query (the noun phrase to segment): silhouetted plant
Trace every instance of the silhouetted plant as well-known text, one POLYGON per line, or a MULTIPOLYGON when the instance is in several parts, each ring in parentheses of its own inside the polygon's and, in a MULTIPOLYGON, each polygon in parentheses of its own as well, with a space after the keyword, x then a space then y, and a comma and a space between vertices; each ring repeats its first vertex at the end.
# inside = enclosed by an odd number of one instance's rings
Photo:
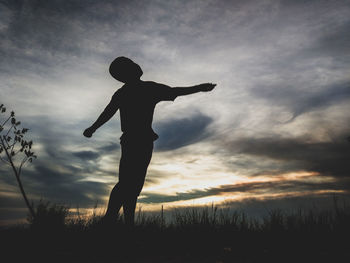
POLYGON ((139 211, 134 229, 127 228, 121 217, 113 223, 104 224, 100 217, 104 214, 94 212, 82 218, 78 212, 77 218, 67 217, 68 207, 42 201, 35 207, 37 215, 32 224, 33 228, 18 228, 0 229, 0 235, 3 239, 2 250, 11 260, 22 248, 26 252, 21 260, 10 262, 26 262, 28 258, 38 261, 67 261, 67 256, 74 259, 74 262, 90 262, 92 258, 99 262, 109 262, 113 261, 128 262, 263 262, 299 262, 348 262, 349 254, 346 239, 349 235, 349 205, 339 206, 334 210, 300 209, 287 211, 279 209, 267 210, 268 214, 259 221, 254 221, 250 215, 245 213, 241 210, 231 210, 227 208, 206 207, 185 209, 179 208, 174 211, 176 217, 169 217, 168 223, 163 221, 167 212, 171 215, 172 210, 167 211, 163 209, 158 212, 143 212, 139 211))
POLYGON ((262 226, 264 230, 274 232, 280 232, 286 229, 285 228, 286 215, 284 215, 283 211, 279 209, 274 209, 276 210, 269 210, 268 212, 268 216, 263 218, 263 224, 262 226))
MULTIPOLYGON (((31 216, 34 217, 35 213, 33 207, 28 200, 21 181, 21 175, 22 169, 27 162, 32 162, 37 156, 31 150, 33 142, 25 140, 24 135, 30 130, 26 128, 19 128, 21 122, 16 120, 14 111, 11 111, 10 116, 6 118, 4 122, 0 126, 0 160, 5 163, 11 166, 19 187, 22 195, 29 210, 31 216)), ((6 108, 2 103, 0 106, 0 114, 6 114, 6 108)))
POLYGON ((35 216, 29 215, 28 220, 32 227, 36 228, 45 229, 56 229, 54 230, 62 229, 65 225, 66 219, 69 213, 69 207, 62 205, 51 203, 47 201, 40 200, 38 204, 35 209, 35 216))

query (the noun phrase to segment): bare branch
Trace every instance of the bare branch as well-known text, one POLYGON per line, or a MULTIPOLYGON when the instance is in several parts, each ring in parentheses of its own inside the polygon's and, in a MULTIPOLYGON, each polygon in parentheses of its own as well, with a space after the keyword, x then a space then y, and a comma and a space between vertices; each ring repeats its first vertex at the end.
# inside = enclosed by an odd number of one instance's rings
MULTIPOLYGON (((14 139, 14 141, 11 148, 11 153, 10 151, 11 155, 12 155, 14 147, 17 142, 18 141, 14 139)), ((14 155, 15 155, 15 154, 14 153, 14 155)))
POLYGON ((18 177, 20 177, 21 173, 22 167, 26 162, 28 159, 27 155, 26 157, 22 158, 24 159, 22 160, 18 170, 18 177))
POLYGON ((0 126, 4 126, 8 121, 9 119, 10 121, 11 117, 12 116, 8 117, 9 118, 5 120, 5 122, 0 126))
POLYGON ((2 139, 0 135, 0 137, 2 144, 4 147, 4 149, 8 149, 10 147, 4 134, 2 139), (6 142, 6 146, 5 144, 6 142))
POLYGON ((15 155, 17 155, 21 150, 21 148, 19 149, 16 151, 15 150, 15 155))
POLYGON ((12 125, 8 130, 6 134, 6 138, 7 137, 12 129, 15 125, 16 124, 12 124, 12 125))
POLYGON ((14 142, 11 144, 9 144, 10 147, 14 146, 17 142, 15 139, 14 142))
MULTIPOLYGON (((0 156, 0 160, 9 163, 12 168, 14 174, 23 197, 32 217, 35 217, 36 214, 26 195, 21 181, 20 176, 22 169, 27 161, 31 161, 35 156, 30 150, 32 142, 29 143, 25 140, 23 140, 23 135, 28 129, 23 128, 22 131, 19 131, 16 126, 18 126, 22 123, 18 121, 16 123, 15 114, 13 110, 10 115, 0 127, 0 135, 1 151, 4 150, 5 153, 8 160, 6 160, 0 156), (25 156, 22 160, 19 165, 14 163, 14 156, 20 151, 24 151, 25 156), (8 128, 6 135, 1 135, 4 130, 4 126, 10 119, 12 124, 8 124, 6 128, 8 128), (19 150, 15 146, 17 142, 20 142, 21 146, 19 150), (14 138, 11 143, 12 138, 9 135, 12 130, 14 138)), ((1 103, 0 108, 2 113, 6 111, 6 109, 1 103)))
POLYGON ((0 156, 0 160, 4 162, 6 164, 11 165, 10 162, 4 159, 0 156))

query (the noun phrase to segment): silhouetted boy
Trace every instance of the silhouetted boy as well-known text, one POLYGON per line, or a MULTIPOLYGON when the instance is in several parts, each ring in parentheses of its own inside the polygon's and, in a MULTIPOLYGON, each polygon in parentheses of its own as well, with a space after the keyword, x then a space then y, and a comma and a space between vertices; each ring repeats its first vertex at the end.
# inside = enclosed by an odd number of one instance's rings
POLYGON ((122 135, 120 141, 122 151, 119 168, 119 181, 114 187, 111 192, 107 210, 104 219, 113 221, 117 216, 121 206, 123 206, 125 222, 129 225, 134 225, 134 216, 137 199, 142 189, 146 174, 147 168, 150 162, 153 150, 153 141, 157 139, 158 135, 153 131, 152 126, 153 115, 156 104, 161 101, 174 101, 177 96, 187 95, 203 91, 210 91, 217 85, 208 83, 190 87, 178 87, 172 88, 168 86, 154 82, 139 80, 143 73, 139 65, 125 57, 118 57, 110 64, 109 71, 112 76, 119 81, 125 83, 122 87, 115 92, 110 102, 93 125, 85 130, 83 134, 87 137, 91 137, 94 132, 114 115, 119 108, 120 114, 122 135))

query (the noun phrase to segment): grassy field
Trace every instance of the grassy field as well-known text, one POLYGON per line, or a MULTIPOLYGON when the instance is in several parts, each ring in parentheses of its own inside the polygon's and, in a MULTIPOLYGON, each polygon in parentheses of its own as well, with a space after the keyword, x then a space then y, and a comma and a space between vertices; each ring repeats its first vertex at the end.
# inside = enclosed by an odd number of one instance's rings
POLYGON ((350 207, 335 205, 333 209, 326 211, 306 210, 298 210, 287 213, 282 210, 272 210, 264 217, 259 219, 251 218, 243 212, 233 211, 218 208, 213 206, 202 209, 194 208, 183 210, 174 210, 170 219, 166 220, 162 213, 155 215, 149 215, 142 213, 137 213, 136 226, 132 229, 128 229, 120 220, 111 225, 105 225, 101 223, 100 216, 96 215, 84 219, 77 217, 69 219, 69 213, 67 207, 42 203, 37 208, 37 219, 29 219, 29 225, 19 225, 1 229, 1 262, 186 262, 350 262, 350 247, 349 243, 350 225, 350 207))

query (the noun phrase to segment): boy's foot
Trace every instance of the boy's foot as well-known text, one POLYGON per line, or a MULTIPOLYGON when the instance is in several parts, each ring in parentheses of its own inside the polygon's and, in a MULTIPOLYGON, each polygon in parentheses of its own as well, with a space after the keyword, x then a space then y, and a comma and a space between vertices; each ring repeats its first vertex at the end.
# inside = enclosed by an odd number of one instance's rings
POLYGON ((117 217, 113 216, 106 215, 102 217, 100 221, 100 224, 104 226, 110 226, 115 225, 117 221, 117 217))

